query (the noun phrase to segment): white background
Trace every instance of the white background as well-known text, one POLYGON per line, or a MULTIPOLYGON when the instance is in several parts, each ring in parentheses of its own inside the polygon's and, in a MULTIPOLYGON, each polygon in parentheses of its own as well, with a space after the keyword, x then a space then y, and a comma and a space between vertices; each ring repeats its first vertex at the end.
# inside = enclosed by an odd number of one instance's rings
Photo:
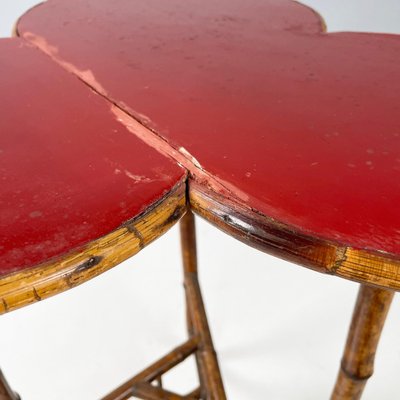
MULTIPOLYGON (((24 400, 89 400, 98 398, 180 343, 185 339, 184 309, 180 262, 178 230, 176 226, 162 238, 133 258, 100 277, 68 292, 4 316, 0 320, 0 363, 14 388, 18 389, 24 400)), ((198 221, 200 275, 209 316, 229 399, 236 400, 314 400, 328 399, 338 368, 358 285, 335 277, 325 276, 271 257, 246 246, 223 234, 203 221, 198 221)), ((396 0, 308 0, 303 2, 315 7, 326 20, 329 31, 351 30, 400 33, 400 2, 396 0)), ((395 298, 382 338, 376 361, 375 375, 368 384, 364 400, 400 398, 399 372, 400 364, 400 302, 395 298)), ((0 36, 9 36, 13 23, 20 14, 39 1, 17 0, 0 0, 0 36)), ((194 364, 190 362, 171 373, 166 384, 176 390, 189 390, 194 383, 194 364)))

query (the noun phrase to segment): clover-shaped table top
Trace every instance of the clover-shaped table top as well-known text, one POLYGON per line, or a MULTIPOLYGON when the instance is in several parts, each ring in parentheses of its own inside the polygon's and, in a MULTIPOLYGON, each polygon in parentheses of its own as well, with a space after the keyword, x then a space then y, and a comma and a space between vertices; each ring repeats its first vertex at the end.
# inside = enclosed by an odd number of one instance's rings
MULTIPOLYGON (((120 144, 114 143, 116 162, 121 147, 121 162, 135 163, 135 156, 129 159, 130 144, 122 140, 146 142, 149 153, 172 158, 189 172, 189 197, 194 210, 238 238, 262 249, 322 271, 393 288, 400 287, 397 281, 400 255, 400 192, 399 188, 400 166, 400 36, 357 33, 325 33, 323 21, 314 11, 295 2, 284 0, 222 0, 217 2, 194 0, 174 0, 166 2, 158 0, 83 0, 75 2, 51 0, 23 15, 17 26, 17 34, 24 40, 48 55, 50 61, 67 71, 79 79, 59 90, 62 100, 74 101, 75 86, 82 85, 76 92, 92 89, 102 96, 109 109, 98 115, 105 132, 84 132, 94 144, 114 126, 123 127, 132 135, 122 135, 120 144)), ((168 184, 179 181, 182 171, 172 166, 168 184)), ((123 215, 134 217, 136 211, 125 209, 123 215)), ((82 119, 89 112, 82 103, 82 119)), ((98 157, 104 161, 105 154, 99 150, 98 157)), ((104 211, 107 215, 113 210, 107 205, 104 211)), ((102 224, 103 234, 111 226, 102 224)), ((170 162, 158 155, 161 164, 170 162)))

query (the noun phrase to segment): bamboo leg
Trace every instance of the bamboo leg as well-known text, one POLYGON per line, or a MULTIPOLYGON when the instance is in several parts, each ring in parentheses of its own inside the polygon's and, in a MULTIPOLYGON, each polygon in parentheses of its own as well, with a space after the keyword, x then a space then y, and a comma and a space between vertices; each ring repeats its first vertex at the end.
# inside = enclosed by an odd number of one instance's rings
POLYGON ((151 382, 158 379, 166 372, 183 361, 195 351, 197 350, 197 345, 198 341, 197 338, 193 337, 182 345, 178 347, 150 366, 117 388, 106 396, 101 399, 104 400, 124 400, 132 398, 132 388, 140 383, 147 382, 151 382))
POLYGON ((189 336, 188 341, 146 369, 117 388, 101 400, 126 400, 135 397, 148 400, 154 399, 221 400, 226 400, 225 394, 216 354, 214 348, 198 281, 197 270, 196 245, 194 216, 189 210, 181 221, 181 238, 184 273, 184 281, 187 310, 187 320, 189 336), (185 396, 178 395, 162 388, 162 375, 191 355, 195 355, 198 366, 200 383, 200 387, 185 396), (152 385, 156 382, 157 386, 152 385))
POLYGON ((197 353, 197 359, 201 384, 203 390, 201 394, 203 399, 210 400, 225 400, 226 397, 217 358, 214 348, 199 284, 197 272, 197 260, 196 243, 194 215, 189 210, 180 222, 182 251, 184 272, 184 283, 187 301, 189 329, 195 334, 199 336, 199 347, 197 353))
POLYGON ((360 399, 363 391, 368 379, 373 373, 373 367, 376 350, 382 330, 394 293, 393 291, 375 288, 365 285, 361 285, 355 307, 342 360, 341 366, 333 392, 331 400, 355 400, 360 399))
MULTIPOLYGON (((184 281, 186 305, 186 315, 187 329, 189 337, 193 337, 195 333, 192 317, 192 311, 189 305, 190 300, 188 292, 186 289, 186 272, 197 274, 197 256, 196 245, 191 245, 196 243, 195 230, 195 225, 190 229, 191 222, 184 219, 180 220, 181 238, 182 260, 184 271, 184 281)), ((203 381, 203 377, 205 372, 202 360, 196 351, 195 356, 200 386, 200 399, 206 398, 205 385, 203 381)))
MULTIPOLYGON (((205 398, 205 393, 201 393, 204 392, 205 387, 203 381, 203 373, 201 359, 199 359, 199 356, 197 351, 194 353, 197 367, 199 382, 200 392, 199 399, 205 398), (199 372, 202 371, 202 373, 199 372)), ((191 312, 188 306, 190 300, 189 299, 186 291, 185 289, 186 307, 186 317, 188 336, 191 337, 195 336, 194 328, 191 316, 191 312)))
POLYGON ((14 392, 13 392, 3 374, 0 369, 0 400, 20 400, 20 397, 14 392))

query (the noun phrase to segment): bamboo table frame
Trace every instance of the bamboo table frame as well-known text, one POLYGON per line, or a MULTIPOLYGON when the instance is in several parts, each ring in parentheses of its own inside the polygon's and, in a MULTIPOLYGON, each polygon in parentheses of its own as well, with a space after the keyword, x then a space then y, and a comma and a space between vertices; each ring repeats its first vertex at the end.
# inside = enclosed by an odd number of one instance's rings
MULTIPOLYGON (((166 26, 170 23, 170 51, 159 50, 166 44, 149 46, 146 40, 134 42, 144 54, 149 48, 158 52, 157 59, 168 71, 156 68, 152 51, 140 60, 147 65, 131 74, 132 63, 120 62, 127 50, 115 29, 115 24, 130 37, 143 37, 125 14, 117 15, 118 22, 105 18, 89 27, 82 25, 87 40, 71 40, 73 29, 63 25, 65 0, 52 0, 54 7, 37 7, 20 20, 15 29, 14 43, 23 48, 35 48, 53 65, 75 79, 107 110, 107 122, 133 135, 136 140, 184 171, 181 175, 175 170, 176 184, 164 191, 162 198, 145 204, 142 212, 105 234, 28 268, 6 274, 0 278, 0 313, 8 312, 72 288, 98 275, 137 253, 180 220, 187 313, 188 341, 102 399, 123 400, 134 396, 145 399, 189 399, 222 400, 226 398, 197 277, 194 212, 228 234, 262 251, 320 272, 352 280, 361 284, 340 369, 332 396, 333 400, 359 399, 373 370, 374 358, 382 329, 395 291, 400 290, 400 258, 395 228, 389 224, 389 239, 382 234, 388 226, 378 225, 376 242, 357 236, 357 231, 340 231, 337 219, 328 217, 326 226, 317 218, 298 222, 298 209, 290 201, 300 193, 285 192, 288 212, 280 214, 280 203, 269 202, 269 192, 257 195, 269 185, 279 201, 282 191, 279 180, 265 181, 262 188, 256 183, 274 168, 274 164, 263 164, 263 144, 270 145, 273 141, 265 142, 257 121, 263 119, 259 96, 276 111, 269 118, 299 107, 301 128, 297 131, 297 114, 283 122, 278 118, 270 133, 286 128, 285 135, 308 128, 310 107, 301 108, 305 101, 302 97, 295 106, 282 109, 275 97, 256 90, 246 98, 250 102, 244 118, 236 118, 243 106, 233 102, 224 110, 224 105, 229 99, 248 95, 247 87, 254 87, 253 75, 258 76, 274 57, 278 68, 272 69, 270 84, 277 91, 275 74, 282 73, 282 93, 292 100, 290 82, 315 82, 315 71, 306 62, 312 62, 322 81, 334 82, 345 90, 349 84, 345 73, 340 79, 317 60, 299 62, 312 50, 336 63, 338 52, 326 53, 324 47, 334 44, 354 62, 368 55, 364 48, 372 48, 373 60, 383 60, 382 65, 395 76, 392 46, 397 46, 398 38, 370 36, 367 45, 362 37, 327 34, 323 20, 311 10, 285 0, 285 8, 271 0, 271 13, 266 13, 267 25, 261 13, 250 13, 250 33, 259 39, 265 24, 275 41, 268 42, 267 63, 263 65, 255 41, 249 39, 244 47, 239 34, 237 51, 246 53, 247 59, 254 59, 243 82, 236 87, 233 83, 236 75, 229 76, 233 50, 223 40, 238 31, 234 24, 246 24, 245 10, 239 7, 239 15, 202 16, 196 28, 209 24, 213 35, 199 51, 200 58, 207 59, 209 47, 213 52, 208 68, 226 85, 210 84, 206 66, 191 57, 192 41, 197 40, 198 34, 185 38, 171 13, 160 6, 160 13, 166 26), (194 117, 199 127, 191 138, 212 133, 209 127, 218 120, 212 111, 219 106, 224 117, 219 129, 227 137, 235 134, 237 143, 244 146, 246 137, 240 134, 249 131, 257 140, 248 145, 264 168, 248 170, 252 159, 240 146, 221 146, 219 153, 229 148, 231 158, 245 157, 243 166, 215 159, 202 138, 187 148, 196 152, 196 158, 184 147, 189 139, 185 130, 194 117), (196 355, 200 386, 184 397, 162 388, 162 375, 190 355, 196 355), (174 87, 182 89, 176 109, 180 113, 171 120, 168 100, 169 80, 177 77, 174 87), (105 50, 111 65, 108 70, 91 46, 104 33, 105 50), (216 96, 209 98, 190 84, 198 79, 216 96), (161 82, 154 93, 162 99, 155 102, 143 82, 161 82), (127 82, 114 79, 116 72, 133 79, 132 87, 126 92, 127 82), (194 63, 191 68, 182 68, 170 54, 181 54, 183 62, 194 63), (292 66, 294 59, 301 73, 288 73, 280 64, 292 66), (284 47, 293 42, 291 50, 284 54, 274 50, 275 43, 284 47), (56 18, 50 18, 54 24, 46 24, 48 15, 58 17, 63 29, 58 29, 56 18), (208 114, 209 121, 201 125, 200 113, 208 114), (181 88, 179 78, 185 73, 187 85, 181 88), (186 109, 190 101, 195 101, 199 108, 186 109), (155 121, 135 110, 143 108, 155 121), (78 68, 77 60, 90 69, 78 68), (330 222, 337 227, 331 232, 330 222), (102 83, 95 78, 102 75, 102 83), (251 180, 252 172, 258 179, 251 180)), ((348 188, 362 175, 352 174, 355 165, 345 157, 336 166, 329 185, 337 185, 337 175, 349 177, 348 188)), ((0 400, 19 400, 4 378, 0 374, 0 400)), ((365 173, 374 177, 371 156, 375 150, 370 148, 360 156, 365 173)), ((322 162, 315 162, 305 150, 305 164, 299 164, 306 174, 322 162)), ((315 141, 338 136, 338 132, 323 135, 324 119, 317 133, 310 129, 315 141)), ((125 170, 126 175, 137 184, 146 182, 146 176, 137 176, 125 170)), ((92 0, 85 0, 81 9, 77 6, 68 10, 80 16, 92 0)), ((355 218, 354 226, 363 223, 350 208, 345 208, 348 218, 355 218)), ((192 25, 192 11, 189 7, 180 14, 190 22, 185 28, 192 25)), ((143 6, 141 17, 153 19, 153 9, 143 6)), ((213 4, 215 15, 225 11, 222 0, 213 4)), ((328 110, 340 103, 334 95, 325 105, 328 110)), ((372 63, 365 75, 376 77, 376 65, 372 63)), ((361 88, 366 98, 374 97, 368 86, 361 88)), ((169 3, 180 8, 190 3, 175 0, 169 3)), ((333 126, 336 120, 329 112, 325 117, 333 126)), ((393 115, 393 104, 389 101, 384 104, 385 113, 387 106, 393 115)), ((335 196, 327 189, 325 201, 335 196)), ((362 146, 355 139, 354 153, 362 146)), ((317 106, 314 96, 305 100, 317 106)), ((296 146, 291 157, 290 162, 298 155, 296 146)), ((391 81, 385 87, 391 90, 396 81, 391 81)), ((397 121, 385 127, 389 133, 397 121)), ((369 130, 373 142, 377 132, 369 130)), ((326 92, 316 85, 317 93, 326 92)), ((115 168, 115 175, 121 174, 121 169, 115 168)), ((311 181, 317 177, 311 172, 309 177, 311 181)), ((270 129, 269 120, 263 121, 270 129)), ((325 146, 320 146, 328 157, 325 146)), ((297 180, 289 180, 294 186, 297 180)))
MULTIPOLYGON (((226 396, 219 367, 208 324, 197 275, 196 244, 194 217, 190 209, 186 209, 182 204, 184 192, 180 189, 171 200, 179 203, 168 207, 169 214, 162 214, 172 224, 184 214, 180 222, 181 240, 187 308, 187 318, 189 339, 183 344, 103 398, 101 400, 125 400, 134 396, 145 400, 162 399, 178 400, 183 399, 224 400, 226 396), (200 382, 200 386, 187 395, 181 396, 162 388, 162 375, 192 354, 196 356, 200 382)), ((383 289, 362 284, 359 292, 340 370, 332 396, 332 400, 360 399, 367 380, 372 376, 375 353, 383 326, 394 294, 392 290, 383 289)), ((19 400, 19 396, 13 392, 2 374, 0 374, 0 400, 19 400)), ((89 277, 80 270, 78 275, 73 279, 74 285, 84 282, 89 277)), ((89 276, 95 276, 103 271, 103 268, 90 265, 93 269, 89 276)), ((55 294, 53 288, 50 293, 44 286, 38 293, 55 294)), ((70 277, 67 274, 67 281, 70 282, 74 272, 78 269, 75 264, 70 277)), ((33 285, 30 290, 35 291, 35 301, 41 299, 33 285)), ((58 283, 57 290, 65 290, 64 286, 58 283)), ((22 285, 26 295, 29 286, 22 285)), ((159 219, 157 208, 152 212, 159 219)), ((148 242, 146 233, 143 241, 148 242)), ((135 226, 141 226, 138 221, 135 226)), ((50 287, 54 286, 50 280, 50 287)), ((19 292, 16 298, 20 298, 19 292)))
POLYGON ((180 222, 181 241, 187 309, 187 320, 189 337, 188 341, 139 374, 122 385, 101 400, 125 400, 133 396, 144 399, 185 399, 189 400, 200 399, 219 399, 224 400, 226 397, 206 315, 197 275, 196 242, 194 217, 189 209, 180 222), (162 389, 162 375, 192 354, 195 354, 199 373, 200 387, 185 396, 180 396, 162 389), (155 381, 159 384, 155 387, 151 383, 155 381))

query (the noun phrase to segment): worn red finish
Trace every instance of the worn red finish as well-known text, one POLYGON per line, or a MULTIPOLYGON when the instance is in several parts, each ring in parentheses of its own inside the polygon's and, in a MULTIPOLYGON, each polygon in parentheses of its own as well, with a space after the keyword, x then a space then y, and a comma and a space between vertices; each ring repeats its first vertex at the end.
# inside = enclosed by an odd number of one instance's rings
POLYGON ((227 188, 243 203, 300 231, 356 247, 400 253, 400 189, 400 116, 398 99, 400 94, 400 40, 398 36, 363 34, 324 34, 320 20, 311 10, 292 2, 251 0, 207 2, 196 0, 109 1, 89 0, 72 3, 61 0, 52 0, 24 16, 18 27, 20 33, 77 73, 90 69, 92 73, 88 82, 176 146, 183 146, 203 168, 227 188))
POLYGON ((2 39, 0 43, 0 214, 0 275, 32 266, 53 257, 67 252, 106 234, 147 209, 184 178, 185 172, 173 162, 139 140, 120 122, 112 112, 110 103, 94 92, 74 76, 61 68, 38 49, 21 39, 2 39))
POLYGON ((189 167, 203 183, 233 199, 302 233, 354 247, 400 254, 400 36, 390 35, 346 33, 325 34, 320 19, 313 11, 297 3, 285 0, 223 0, 215 1, 193 0, 82 0, 78 1, 51 0, 23 16, 18 26, 19 34, 42 49, 58 62, 164 138, 191 162, 189 167))

